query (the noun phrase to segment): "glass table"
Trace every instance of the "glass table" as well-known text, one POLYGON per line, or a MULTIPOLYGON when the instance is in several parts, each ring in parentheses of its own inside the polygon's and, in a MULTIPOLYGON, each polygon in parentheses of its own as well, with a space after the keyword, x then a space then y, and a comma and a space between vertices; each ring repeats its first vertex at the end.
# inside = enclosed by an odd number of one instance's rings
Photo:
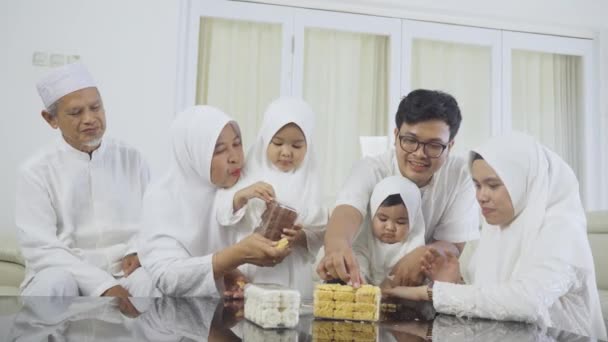
POLYGON ((388 318, 376 324, 323 320, 315 320, 312 314, 312 306, 306 302, 302 306, 299 325, 294 329, 263 329, 243 318, 243 301, 223 301, 201 298, 132 298, 128 299, 89 297, 0 297, 0 341, 7 341, 266 341, 429 341, 546 341, 590 341, 588 338, 550 328, 545 330, 530 324, 461 318, 444 315, 438 315, 429 320, 403 315, 397 320, 388 318))

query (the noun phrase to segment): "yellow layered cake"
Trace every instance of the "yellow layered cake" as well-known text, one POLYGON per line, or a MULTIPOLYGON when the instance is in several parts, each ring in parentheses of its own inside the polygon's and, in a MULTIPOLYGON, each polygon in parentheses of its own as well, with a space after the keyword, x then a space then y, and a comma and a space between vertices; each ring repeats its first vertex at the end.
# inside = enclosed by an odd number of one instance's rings
POLYGON ((370 321, 378 321, 380 316, 380 308, 381 292, 379 287, 370 285, 364 285, 357 289, 347 285, 331 284, 320 284, 315 287, 314 296, 314 316, 321 318, 370 321))
POLYGON ((312 329, 313 341, 353 341, 372 342, 378 340, 378 329, 376 325, 372 323, 354 322, 342 322, 336 321, 314 320, 312 329))

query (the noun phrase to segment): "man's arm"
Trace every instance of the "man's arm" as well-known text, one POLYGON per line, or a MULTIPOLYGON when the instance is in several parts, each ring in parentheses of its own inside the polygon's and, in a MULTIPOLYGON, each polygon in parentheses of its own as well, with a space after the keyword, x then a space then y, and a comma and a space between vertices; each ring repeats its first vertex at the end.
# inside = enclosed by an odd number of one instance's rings
POLYGON ((352 282, 353 286, 358 286, 362 281, 357 260, 352 249, 352 242, 364 218, 359 211, 353 207, 348 205, 341 205, 335 208, 330 218, 324 240, 325 244, 325 255, 318 265, 317 272, 321 278, 326 280, 333 279, 340 279, 346 282, 352 282))
POLYGON ((338 196, 336 203, 336 207, 330 216, 325 237, 325 255, 317 266, 317 272, 322 279, 340 279, 346 282, 350 282, 357 287, 362 281, 357 260, 352 251, 352 242, 357 233, 366 213, 370 197, 376 184, 390 173, 390 162, 394 155, 394 151, 388 151, 385 155, 369 158, 365 158, 355 163, 348 178, 338 196))

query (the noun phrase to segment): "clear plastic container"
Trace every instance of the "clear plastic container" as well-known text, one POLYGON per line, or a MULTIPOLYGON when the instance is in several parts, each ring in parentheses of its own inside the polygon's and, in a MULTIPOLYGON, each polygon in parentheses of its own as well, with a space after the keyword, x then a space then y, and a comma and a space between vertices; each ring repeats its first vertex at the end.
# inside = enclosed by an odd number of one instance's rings
POLYGON ((244 311, 246 319, 258 325, 263 328, 292 328, 296 327, 299 321, 300 294, 297 290, 274 284, 246 284, 244 292, 244 298, 245 304, 244 311))
POLYGON ((355 321, 368 321, 375 322, 380 320, 381 291, 379 287, 370 285, 363 285, 359 288, 355 289, 351 286, 347 285, 333 284, 317 284, 313 293, 314 298, 313 313, 316 318, 320 318, 355 321))
POLYGON ((274 241, 280 240, 284 228, 290 228, 294 225, 298 215, 296 210, 288 206, 275 201, 267 204, 267 207, 261 217, 262 221, 259 227, 259 231, 267 238, 274 241))

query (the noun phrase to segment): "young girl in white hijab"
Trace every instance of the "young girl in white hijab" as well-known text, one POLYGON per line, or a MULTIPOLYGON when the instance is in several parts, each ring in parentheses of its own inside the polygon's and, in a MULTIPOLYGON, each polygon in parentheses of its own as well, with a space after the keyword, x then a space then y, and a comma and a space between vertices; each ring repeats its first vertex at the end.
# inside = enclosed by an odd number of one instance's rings
POLYGON ((381 285, 388 278, 393 267, 402 257, 414 249, 425 244, 425 228, 421 208, 421 196, 419 188, 409 180, 401 176, 391 176, 380 181, 375 187, 370 200, 370 211, 372 215, 371 226, 369 223, 361 229, 353 245, 353 250, 359 263, 361 273, 367 282, 374 285, 381 285))
POLYGON ((234 270, 239 266, 247 262, 259 265, 272 265, 281 260, 290 251, 275 249, 276 243, 256 234, 251 234, 233 246, 222 233, 215 218, 214 198, 218 189, 232 187, 239 179, 243 158, 240 131, 236 122, 218 109, 208 106, 194 106, 177 115, 171 127, 172 159, 168 174, 149 189, 145 196, 140 258, 143 266, 151 273, 155 286, 166 295, 177 296, 217 296, 224 288, 222 280, 232 289, 238 275, 234 270))
POLYGON ((425 300, 431 299, 436 310, 442 313, 495 319, 532 322, 595 338, 606 339, 606 330, 603 322, 590 247, 587 239, 585 214, 580 200, 578 182, 570 167, 557 155, 526 134, 513 133, 508 135, 494 138, 479 148, 472 151, 469 162, 483 216, 486 220, 477 249, 468 268, 471 285, 457 284, 461 278, 457 260, 453 257, 445 258, 434 252, 429 253, 423 266, 428 276, 435 280, 434 285, 411 288, 397 287, 386 293, 412 299, 425 300))
POLYGON ((328 218, 328 212, 322 206, 313 141, 314 134, 315 116, 309 105, 301 99, 284 97, 274 101, 267 108, 259 135, 249 152, 243 178, 235 188, 218 195, 218 221, 234 234, 232 238, 238 240, 258 227, 267 202, 274 200, 296 209, 298 216, 295 227, 285 227, 284 234, 292 247, 292 254, 285 259, 283 263, 270 269, 247 267, 242 269, 251 282, 276 283, 298 289, 303 298, 312 298, 313 283, 311 265, 318 250, 323 242, 324 229, 328 218))

